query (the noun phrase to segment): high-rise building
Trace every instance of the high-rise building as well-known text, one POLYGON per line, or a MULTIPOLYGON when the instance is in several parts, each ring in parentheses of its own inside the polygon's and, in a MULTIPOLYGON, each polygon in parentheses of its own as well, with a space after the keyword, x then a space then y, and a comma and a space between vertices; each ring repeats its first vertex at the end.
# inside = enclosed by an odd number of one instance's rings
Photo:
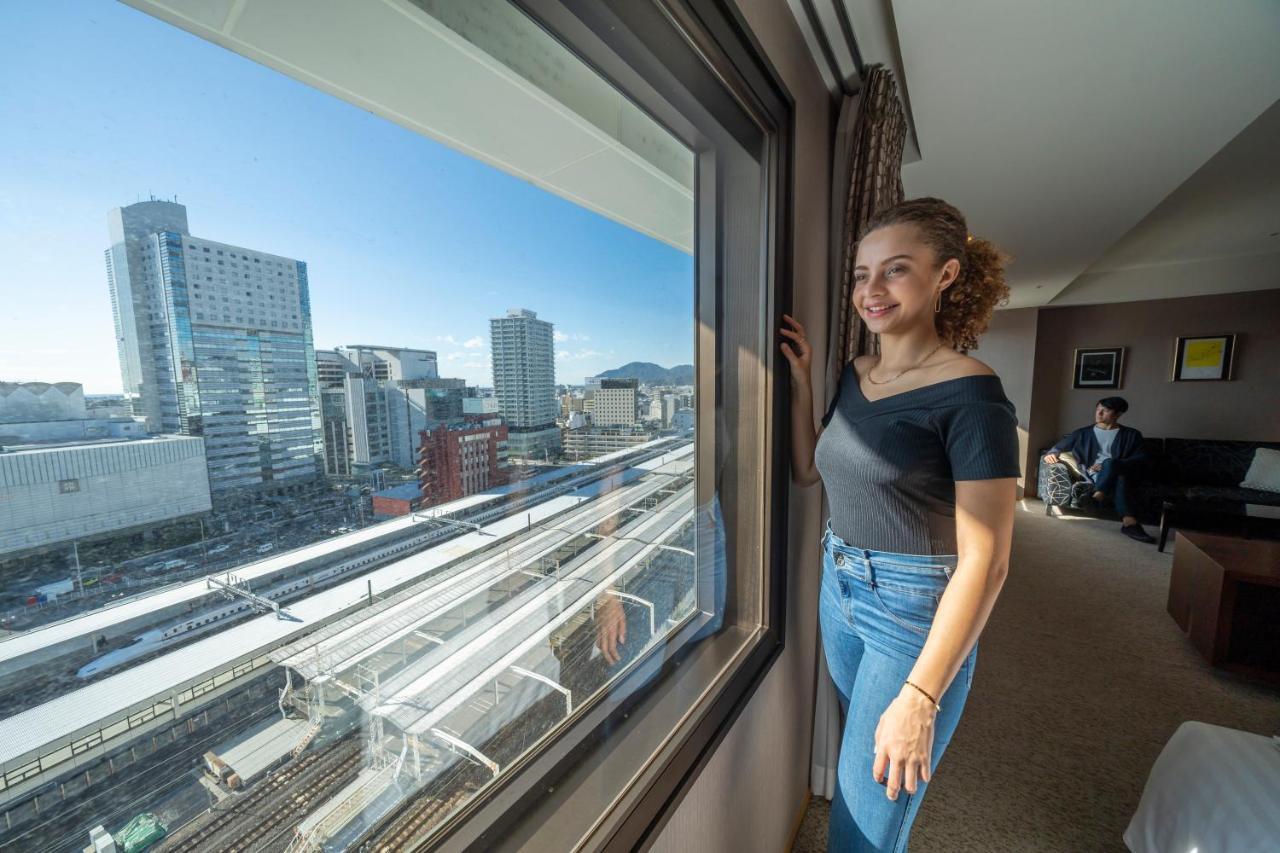
MULTIPOLYGON (((419 434, 440 424, 463 421, 465 404, 477 392, 459 378, 438 378, 436 352, 392 347, 349 346, 330 351, 317 351, 317 366, 322 402, 325 474, 343 476, 367 472, 385 462, 411 472, 418 466, 419 434)), ((496 412, 496 400, 491 400, 491 412, 496 412)))
POLYGON ((512 309, 503 317, 491 319, 491 343, 494 384, 500 410, 509 430, 508 445, 512 456, 540 458, 559 454, 561 440, 556 421, 558 406, 555 396, 553 324, 538 319, 535 312, 527 309, 512 309))
POLYGON ((464 415, 463 404, 468 391, 462 378, 422 378, 388 382, 386 392, 392 439, 392 461, 401 468, 410 469, 415 468, 420 433, 441 424, 461 421, 464 415))
POLYGON ((324 446, 322 460, 324 475, 348 478, 351 474, 352 447, 347 414, 346 377, 358 370, 342 353, 331 350, 316 350, 318 384, 321 403, 322 438, 324 446))
POLYGON ((348 397, 348 406, 362 405, 365 414, 351 417, 352 443, 357 465, 391 464, 406 470, 416 468, 416 453, 419 433, 437 423, 462 417, 460 398, 465 384, 459 379, 439 379, 437 354, 433 351, 378 345, 348 345, 335 351, 354 366, 354 379, 348 378, 351 387, 348 397), (456 398, 456 405, 441 402, 442 398, 456 398))
POLYGON ((623 379, 603 379, 594 394, 594 405, 592 415, 593 426, 604 427, 629 426, 636 424, 636 416, 638 381, 632 377, 623 379))
POLYGON ((149 431, 204 437, 210 490, 287 487, 315 476, 323 450, 320 403, 310 316, 307 267, 302 261, 196 237, 189 233, 186 207, 175 202, 151 200, 112 210, 108 217, 111 245, 105 255, 124 390, 136 415, 144 417, 149 431))
POLYGON ((386 384, 370 377, 362 372, 347 374, 344 384, 347 420, 351 444, 351 462, 357 468, 366 468, 392 462, 392 436, 386 384))

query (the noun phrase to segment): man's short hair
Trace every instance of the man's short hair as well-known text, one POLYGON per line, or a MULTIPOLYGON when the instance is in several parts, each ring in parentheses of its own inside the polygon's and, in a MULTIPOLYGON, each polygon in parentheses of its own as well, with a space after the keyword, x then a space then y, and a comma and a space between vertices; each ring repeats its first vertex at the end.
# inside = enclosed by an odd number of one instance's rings
POLYGON ((1098 404, 1119 414, 1123 414, 1128 410, 1129 406, 1127 402, 1124 398, 1117 396, 1113 396, 1100 399, 1098 404))

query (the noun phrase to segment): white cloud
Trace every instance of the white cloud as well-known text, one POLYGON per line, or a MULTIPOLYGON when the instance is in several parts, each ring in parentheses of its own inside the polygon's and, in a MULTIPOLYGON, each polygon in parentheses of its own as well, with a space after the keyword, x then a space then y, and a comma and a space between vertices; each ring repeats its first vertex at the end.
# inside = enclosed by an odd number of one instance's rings
POLYGON ((453 335, 447 335, 441 336, 437 335, 435 339, 436 342, 453 344, 457 345, 457 342, 453 335))
POLYGON ((584 360, 598 357, 605 354, 591 349, 583 349, 575 352, 564 350, 557 352, 557 359, 566 360, 584 360))
POLYGON ((553 337, 555 342, 565 342, 569 340, 569 335, 559 330, 555 330, 553 333, 553 337))
POLYGON ((474 349, 483 347, 485 342, 483 338, 479 336, 476 336, 464 342, 462 346, 468 349, 474 349))

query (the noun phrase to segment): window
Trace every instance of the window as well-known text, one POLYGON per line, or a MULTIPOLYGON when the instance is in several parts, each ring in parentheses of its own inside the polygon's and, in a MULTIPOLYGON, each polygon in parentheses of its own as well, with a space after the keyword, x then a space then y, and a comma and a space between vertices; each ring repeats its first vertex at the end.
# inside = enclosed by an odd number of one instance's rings
MULTIPOLYGON (((528 837, 534 850, 633 843, 716 732, 780 647, 782 511, 771 334, 781 304, 778 243, 786 236, 787 101, 734 26, 710 0, 671 0, 669 17, 650 4, 551 0, 426 0, 347 7, 278 0, 337 50, 309 51, 249 14, 228 34, 144 0, 84 17, 44 12, 94 74, 38 73, 34 96, 54 103, 60 86, 117 91, 146 78, 155 100, 182 98, 216 80, 244 110, 213 127, 156 126, 143 106, 115 98, 75 99, 86 115, 38 128, 43 150, 60 151, 93 128, 146 128, 147 136, 93 135, 93 173, 170 180, 202 161, 218 168, 179 186, 183 200, 132 201, 136 188, 112 183, 106 288, 156 328, 119 309, 115 341, 91 359, 20 367, 82 372, 85 392, 114 396, 122 424, 144 419, 147 436, 75 448, 55 476, 78 483, 52 515, 14 516, 53 474, 0 494, 0 613, 14 654, 0 712, 0 847, 39 839, 44 820, 78 820, 87 803, 110 828, 170 801, 203 805, 206 792, 189 762, 152 759, 156 744, 187 736, 185 756, 253 738, 257 725, 277 725, 284 797, 293 747, 343 779, 307 802, 302 845, 409 848, 443 839, 460 846, 528 837), (605 370, 661 361, 618 413, 630 424, 641 401, 677 397, 680 417, 586 435, 580 449, 568 448, 557 384, 581 401, 605 370), (192 305, 180 264, 139 271, 132 239, 219 240, 219 284, 192 262, 192 305), (98 758, 131 748, 151 762, 127 801, 106 803, 98 758), (270 291, 248 273, 248 250, 263 251, 281 283, 270 291), (434 98, 402 101, 405 79, 449 81, 434 98), (32 799, 62 783, 66 763, 86 780, 56 803, 32 799), (76 654, 37 655, 54 624, 76 654), (52 699, 76 713, 28 714, 52 699), (583 782, 578 761, 603 771, 583 782), (46 767, 75 741, 82 751, 46 767)), ((274 799, 244 813, 265 838, 288 836, 274 799)), ((170 831, 216 819, 196 806, 171 819, 170 831)), ((63 306, 54 279, 30 292, 63 306)))

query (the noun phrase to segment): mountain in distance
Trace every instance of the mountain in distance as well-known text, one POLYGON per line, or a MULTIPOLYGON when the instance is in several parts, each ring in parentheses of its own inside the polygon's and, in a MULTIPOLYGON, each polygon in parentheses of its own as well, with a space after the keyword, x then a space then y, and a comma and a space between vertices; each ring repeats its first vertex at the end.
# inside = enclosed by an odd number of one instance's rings
POLYGON ((619 368, 602 372, 596 378, 614 379, 619 378, 634 378, 643 384, 656 385, 694 385, 694 367, 690 365, 677 365, 669 369, 664 368, 657 364, 645 362, 631 362, 619 368))

